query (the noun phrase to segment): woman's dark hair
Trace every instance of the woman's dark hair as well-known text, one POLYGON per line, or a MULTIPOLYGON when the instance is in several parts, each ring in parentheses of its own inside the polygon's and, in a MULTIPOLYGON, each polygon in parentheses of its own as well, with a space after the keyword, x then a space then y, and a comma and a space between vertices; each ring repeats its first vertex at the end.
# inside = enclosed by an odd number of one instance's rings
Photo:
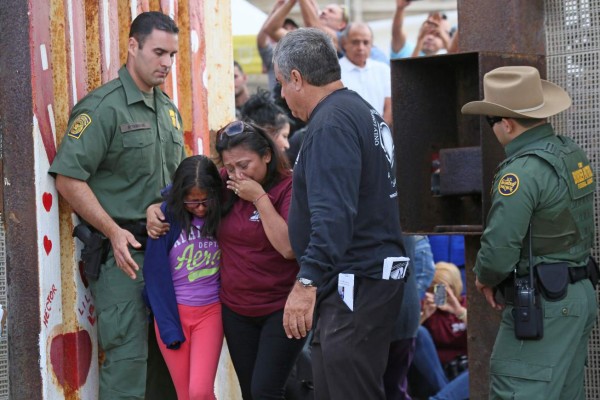
POLYGON ((254 123, 267 131, 275 139, 276 133, 282 129, 285 125, 290 123, 285 110, 278 106, 271 97, 269 91, 259 88, 256 94, 252 95, 242 107, 241 112, 242 119, 246 122, 254 123))
MULTIPOLYGON (((267 132, 263 129, 253 123, 243 122, 243 132, 230 136, 226 132, 227 128, 232 124, 240 123, 240 121, 235 121, 218 130, 216 137, 216 150, 218 154, 218 161, 223 164, 222 156, 224 151, 238 147, 242 147, 257 154, 261 157, 271 153, 271 160, 267 166, 267 170, 265 179, 262 185, 265 191, 267 191, 283 178, 291 174, 287 160, 282 155, 267 132)), ((238 197, 236 196, 229 196, 224 207, 224 213, 228 212, 231 207, 238 197)))
POLYGON ((207 211, 201 231, 202 235, 206 237, 215 237, 221 217, 221 208, 223 188, 223 183, 216 165, 207 157, 203 155, 196 155, 184 159, 180 164, 174 174, 171 188, 166 197, 167 210, 172 216, 175 221, 179 223, 184 231, 189 234, 191 226, 192 217, 190 213, 183 202, 185 197, 194 187, 206 192, 209 200, 207 211))

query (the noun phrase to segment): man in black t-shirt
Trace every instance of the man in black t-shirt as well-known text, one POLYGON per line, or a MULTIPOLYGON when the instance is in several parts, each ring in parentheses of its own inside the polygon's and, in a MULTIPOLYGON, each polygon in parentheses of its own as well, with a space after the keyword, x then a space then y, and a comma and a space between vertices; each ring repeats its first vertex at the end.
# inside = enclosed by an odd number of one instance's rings
POLYGON ((294 116, 308 122, 304 140, 294 167, 293 194, 288 220, 290 240, 300 266, 297 282, 290 293, 284 312, 284 328, 289 338, 302 338, 313 326, 313 309, 318 317, 315 329, 312 350, 315 399, 385 399, 383 381, 394 324, 401 306, 404 282, 402 273, 390 276, 390 268, 406 263, 399 219, 393 143, 390 130, 378 113, 356 93, 344 87, 340 79, 340 69, 335 49, 327 35, 317 29, 307 28, 288 33, 277 45, 274 56, 276 78, 282 86, 282 94, 294 116), (339 295, 343 288, 344 298, 339 295))

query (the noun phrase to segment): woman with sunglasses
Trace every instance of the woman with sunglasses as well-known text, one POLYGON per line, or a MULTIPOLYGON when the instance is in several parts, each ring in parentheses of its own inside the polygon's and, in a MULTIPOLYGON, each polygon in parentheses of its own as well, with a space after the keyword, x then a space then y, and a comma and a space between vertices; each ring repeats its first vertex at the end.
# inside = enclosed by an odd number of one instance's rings
POLYGON ((304 340, 288 339, 283 328, 283 310, 288 294, 292 287, 299 269, 292 251, 288 236, 287 219, 291 198, 292 179, 290 170, 269 135, 258 126, 236 120, 223 128, 217 134, 216 150, 223 165, 222 175, 228 189, 225 194, 224 213, 217 238, 223 253, 221 300, 223 305, 223 326, 232 361, 238 377, 244 399, 283 399, 285 383, 298 355, 304 345, 304 340))
POLYGON ((170 226, 168 233, 156 239, 148 239, 143 270, 145 282, 145 296, 155 318, 155 330, 160 338, 159 345, 176 389, 178 399, 214 399, 214 383, 223 340, 221 305, 219 298, 220 282, 221 251, 216 240, 217 230, 221 217, 222 181, 217 168, 213 162, 205 156, 199 155, 184 159, 175 172, 172 185, 161 206, 161 210, 170 226))

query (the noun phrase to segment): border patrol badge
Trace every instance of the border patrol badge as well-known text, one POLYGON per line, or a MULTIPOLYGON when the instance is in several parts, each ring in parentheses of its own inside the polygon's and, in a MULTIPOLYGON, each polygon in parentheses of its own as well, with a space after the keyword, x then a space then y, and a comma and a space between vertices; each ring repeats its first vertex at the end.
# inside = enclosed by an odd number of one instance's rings
POLYGON ((181 128, 177 115, 174 110, 170 109, 169 112, 169 113, 173 127, 177 129, 178 130, 180 130, 180 126, 181 128))
POLYGON ((76 139, 79 139, 84 130, 91 124, 91 117, 85 113, 77 116, 70 129, 68 135, 69 136, 76 139))
POLYGON ((510 173, 503 175, 498 184, 498 193, 504 196, 509 196, 513 194, 518 190, 519 186, 519 179, 517 175, 513 173, 510 173))

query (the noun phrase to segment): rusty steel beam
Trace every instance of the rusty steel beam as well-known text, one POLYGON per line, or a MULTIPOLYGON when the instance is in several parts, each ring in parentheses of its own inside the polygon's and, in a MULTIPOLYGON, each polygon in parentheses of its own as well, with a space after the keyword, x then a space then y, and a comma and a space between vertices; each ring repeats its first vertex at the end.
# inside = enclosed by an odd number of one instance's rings
POLYGON ((483 51, 488 52, 545 55, 544 0, 499 1, 495 0, 458 0, 457 5, 458 12, 459 40, 459 48, 461 52, 483 51))
MULTIPOLYGON (((542 76, 545 76, 545 49, 544 0, 504 1, 458 0, 459 50, 463 52, 477 52, 497 55, 499 59, 492 57, 481 57, 478 73, 481 90, 484 73, 503 65, 532 65, 538 68, 542 76)), ((501 314, 491 310, 481 294, 477 292, 474 283, 475 277, 472 271, 480 244, 480 236, 465 237, 465 250, 467 273, 467 290, 470 320, 468 331, 470 397, 476 399, 488 397, 489 383, 489 360, 497 332, 501 314)), ((485 186, 481 196, 485 219, 491 203, 489 188, 495 168, 494 163, 484 163, 482 172, 485 186)), ((484 128, 481 143, 483 159, 498 159, 498 145, 495 137, 484 128)), ((479 116, 463 117, 467 124, 477 125, 479 116)), ((483 92, 480 91, 478 99, 483 98, 483 92)))
POLYGON ((8 352, 10 392, 10 399, 42 399, 42 383, 39 365, 40 342, 39 337, 41 323, 39 305, 40 291, 38 271, 38 250, 36 242, 36 226, 34 170, 32 127, 33 114, 32 103, 32 72, 29 47, 30 39, 29 2, 20 0, 2 0, 0 4, 0 53, 0 77, 2 84, 0 95, 0 133, 2 137, 3 187, 4 217, 6 236, 8 313, 7 330, 10 347, 8 352))

